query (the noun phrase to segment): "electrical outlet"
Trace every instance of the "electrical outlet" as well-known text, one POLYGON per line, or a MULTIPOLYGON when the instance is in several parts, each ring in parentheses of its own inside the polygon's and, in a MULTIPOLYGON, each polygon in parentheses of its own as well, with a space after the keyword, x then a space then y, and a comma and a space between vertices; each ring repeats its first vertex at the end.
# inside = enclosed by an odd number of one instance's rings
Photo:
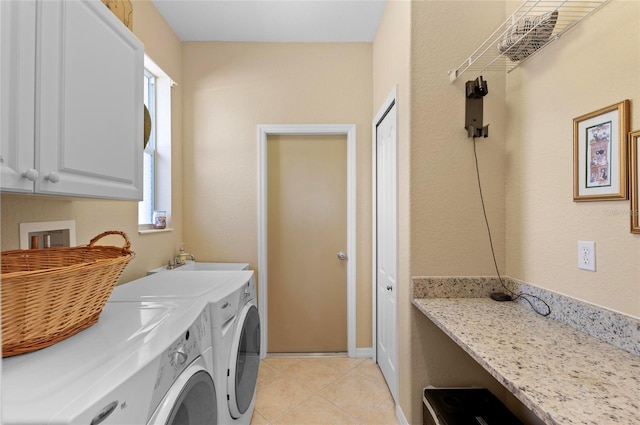
POLYGON ((596 271, 595 258, 595 241, 578 241, 578 268, 591 271, 596 271))

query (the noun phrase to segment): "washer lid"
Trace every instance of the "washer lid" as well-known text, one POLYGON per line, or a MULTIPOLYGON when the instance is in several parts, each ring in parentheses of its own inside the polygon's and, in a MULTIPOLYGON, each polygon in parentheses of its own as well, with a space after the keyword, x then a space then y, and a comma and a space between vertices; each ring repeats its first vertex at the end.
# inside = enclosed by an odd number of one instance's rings
POLYGON ((217 301, 228 293, 228 287, 239 281, 246 283, 253 275, 253 271, 187 271, 180 273, 156 273, 114 288, 108 302, 129 301, 160 301, 177 299, 206 297, 209 302, 217 301))
MULTIPOLYGON (((170 343, 167 338, 172 339, 196 319, 206 305, 202 302, 173 302, 164 303, 148 302, 107 303, 98 322, 89 328, 52 346, 30 353, 2 359, 2 386, 3 394, 2 407, 3 423, 47 423, 61 411, 71 405, 86 409, 105 394, 124 383, 145 366, 161 355, 170 343)), ((150 399, 153 385, 150 381, 148 391, 150 399)), ((69 412, 70 416, 80 412, 69 412)))

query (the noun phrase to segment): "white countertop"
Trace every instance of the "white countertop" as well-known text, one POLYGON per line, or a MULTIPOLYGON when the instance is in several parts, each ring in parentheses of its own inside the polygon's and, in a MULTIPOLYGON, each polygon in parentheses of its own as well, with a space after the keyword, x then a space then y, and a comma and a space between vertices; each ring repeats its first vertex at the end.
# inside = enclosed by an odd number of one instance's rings
POLYGON ((521 305, 511 302, 497 302, 487 298, 415 298, 412 303, 540 418, 547 424, 640 424, 640 357, 606 343, 561 323, 541 316, 521 305))
POLYGON ((176 339, 196 321, 206 307, 206 300, 192 299, 188 300, 167 300, 161 303, 153 302, 119 302, 106 304, 97 323, 87 329, 44 349, 2 359, 2 394, 0 423, 5 424, 88 424, 107 404, 108 397, 128 397, 127 409, 121 413, 120 420, 126 419, 130 423, 146 423, 152 403, 154 381, 158 386, 158 372, 161 356, 176 339))

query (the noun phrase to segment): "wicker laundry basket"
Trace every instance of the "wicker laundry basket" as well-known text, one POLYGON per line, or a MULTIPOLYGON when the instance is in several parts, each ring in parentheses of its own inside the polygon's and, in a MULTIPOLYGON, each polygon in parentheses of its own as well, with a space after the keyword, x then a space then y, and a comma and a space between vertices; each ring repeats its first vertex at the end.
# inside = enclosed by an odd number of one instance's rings
POLYGON ((88 246, 25 250, 2 251, 0 264, 2 319, 2 357, 26 353, 50 346, 83 330, 96 323, 115 284, 134 254, 126 234, 119 231, 107 231, 92 239, 88 246), (123 236, 125 242, 122 247, 95 245, 99 239, 112 234, 123 236))

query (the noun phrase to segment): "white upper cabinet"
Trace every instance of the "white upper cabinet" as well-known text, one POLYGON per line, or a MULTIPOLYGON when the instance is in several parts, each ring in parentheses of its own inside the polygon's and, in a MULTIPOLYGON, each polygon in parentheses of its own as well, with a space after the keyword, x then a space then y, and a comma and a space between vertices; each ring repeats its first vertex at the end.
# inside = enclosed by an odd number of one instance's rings
POLYGON ((143 73, 143 45, 99 0, 85 1, 46 0, 34 2, 1 2, 2 34, 2 189, 9 191, 26 191, 44 194, 119 199, 140 200, 142 195, 143 73), (21 15, 21 21, 8 17, 15 26, 5 29, 5 13, 7 9, 12 15, 21 15), (4 90, 17 94, 5 100, 4 90), (9 75, 5 77, 5 68, 9 68, 9 75), (30 155, 30 162, 22 158, 30 155))
POLYGON ((0 153, 0 181, 2 188, 22 192, 34 192, 34 182, 38 176, 34 162, 35 130, 34 102, 35 94, 36 4, 32 1, 0 1, 0 153))

